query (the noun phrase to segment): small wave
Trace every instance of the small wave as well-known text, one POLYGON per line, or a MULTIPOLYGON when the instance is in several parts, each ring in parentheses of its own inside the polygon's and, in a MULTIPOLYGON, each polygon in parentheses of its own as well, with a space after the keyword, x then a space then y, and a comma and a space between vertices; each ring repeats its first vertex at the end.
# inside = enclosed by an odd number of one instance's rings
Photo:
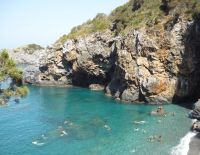
POLYGON ((171 155, 187 155, 189 150, 189 145, 192 137, 193 137, 198 133, 192 132, 188 132, 180 141, 180 143, 176 146, 172 148, 171 155))
POLYGON ((134 121, 135 124, 145 124, 147 122, 145 121, 134 121))
POLYGON ((41 143, 37 141, 33 141, 32 144, 39 146, 41 146, 45 144, 46 143, 41 143))

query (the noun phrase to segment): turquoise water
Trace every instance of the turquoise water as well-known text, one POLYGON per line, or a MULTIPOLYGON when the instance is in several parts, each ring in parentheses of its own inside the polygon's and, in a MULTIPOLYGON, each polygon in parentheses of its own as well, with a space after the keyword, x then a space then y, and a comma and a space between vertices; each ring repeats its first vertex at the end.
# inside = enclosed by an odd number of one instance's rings
POLYGON ((103 92, 96 92, 81 88, 64 88, 42 87, 30 87, 30 94, 17 105, 12 100, 7 107, 0 107, 0 155, 127 155, 131 154, 138 155, 164 155, 170 154, 171 148, 177 145, 182 137, 187 133, 190 125, 190 121, 187 117, 188 110, 182 107, 175 105, 166 105, 164 107, 168 113, 166 117, 150 116, 149 112, 158 106, 137 105, 123 104, 105 96, 103 92), (162 135, 161 142, 157 141, 148 142, 148 137, 153 135, 162 135), (175 117, 170 113, 175 111, 175 117))

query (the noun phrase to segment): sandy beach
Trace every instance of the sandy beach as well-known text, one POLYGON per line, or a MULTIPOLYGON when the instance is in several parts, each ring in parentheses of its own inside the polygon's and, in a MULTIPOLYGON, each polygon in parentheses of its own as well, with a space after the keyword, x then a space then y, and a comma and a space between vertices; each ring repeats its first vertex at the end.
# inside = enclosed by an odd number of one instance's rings
POLYGON ((200 155, 200 133, 199 133, 194 137, 193 137, 190 143, 188 155, 200 155))

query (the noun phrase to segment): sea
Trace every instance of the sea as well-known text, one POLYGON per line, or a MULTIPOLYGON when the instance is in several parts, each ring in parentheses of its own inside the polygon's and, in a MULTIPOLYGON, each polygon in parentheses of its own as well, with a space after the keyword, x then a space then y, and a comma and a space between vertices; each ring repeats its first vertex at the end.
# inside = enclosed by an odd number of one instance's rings
POLYGON ((189 109, 173 104, 163 105, 167 115, 161 116, 153 116, 149 113, 158 107, 158 105, 133 104, 117 101, 110 97, 105 96, 104 91, 92 91, 88 89, 75 87, 67 88, 45 87, 29 86, 29 94, 17 103, 11 98, 7 106, 0 106, 0 155, 182 155, 188 152, 189 142, 194 133, 188 132, 191 125, 191 121, 187 116, 189 109))

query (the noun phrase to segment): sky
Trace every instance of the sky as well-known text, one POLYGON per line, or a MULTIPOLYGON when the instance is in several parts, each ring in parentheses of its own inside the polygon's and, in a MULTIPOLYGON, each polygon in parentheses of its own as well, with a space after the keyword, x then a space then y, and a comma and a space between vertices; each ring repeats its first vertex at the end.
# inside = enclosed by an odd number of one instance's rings
POLYGON ((104 13, 108 14, 115 8, 127 2, 129 0, 0 0, 0 48, 15 48, 24 45, 28 44, 33 43, 39 44, 43 46, 46 46, 53 43, 61 36, 70 32, 71 28, 81 24, 89 19, 91 19, 96 16, 97 13, 104 13))

